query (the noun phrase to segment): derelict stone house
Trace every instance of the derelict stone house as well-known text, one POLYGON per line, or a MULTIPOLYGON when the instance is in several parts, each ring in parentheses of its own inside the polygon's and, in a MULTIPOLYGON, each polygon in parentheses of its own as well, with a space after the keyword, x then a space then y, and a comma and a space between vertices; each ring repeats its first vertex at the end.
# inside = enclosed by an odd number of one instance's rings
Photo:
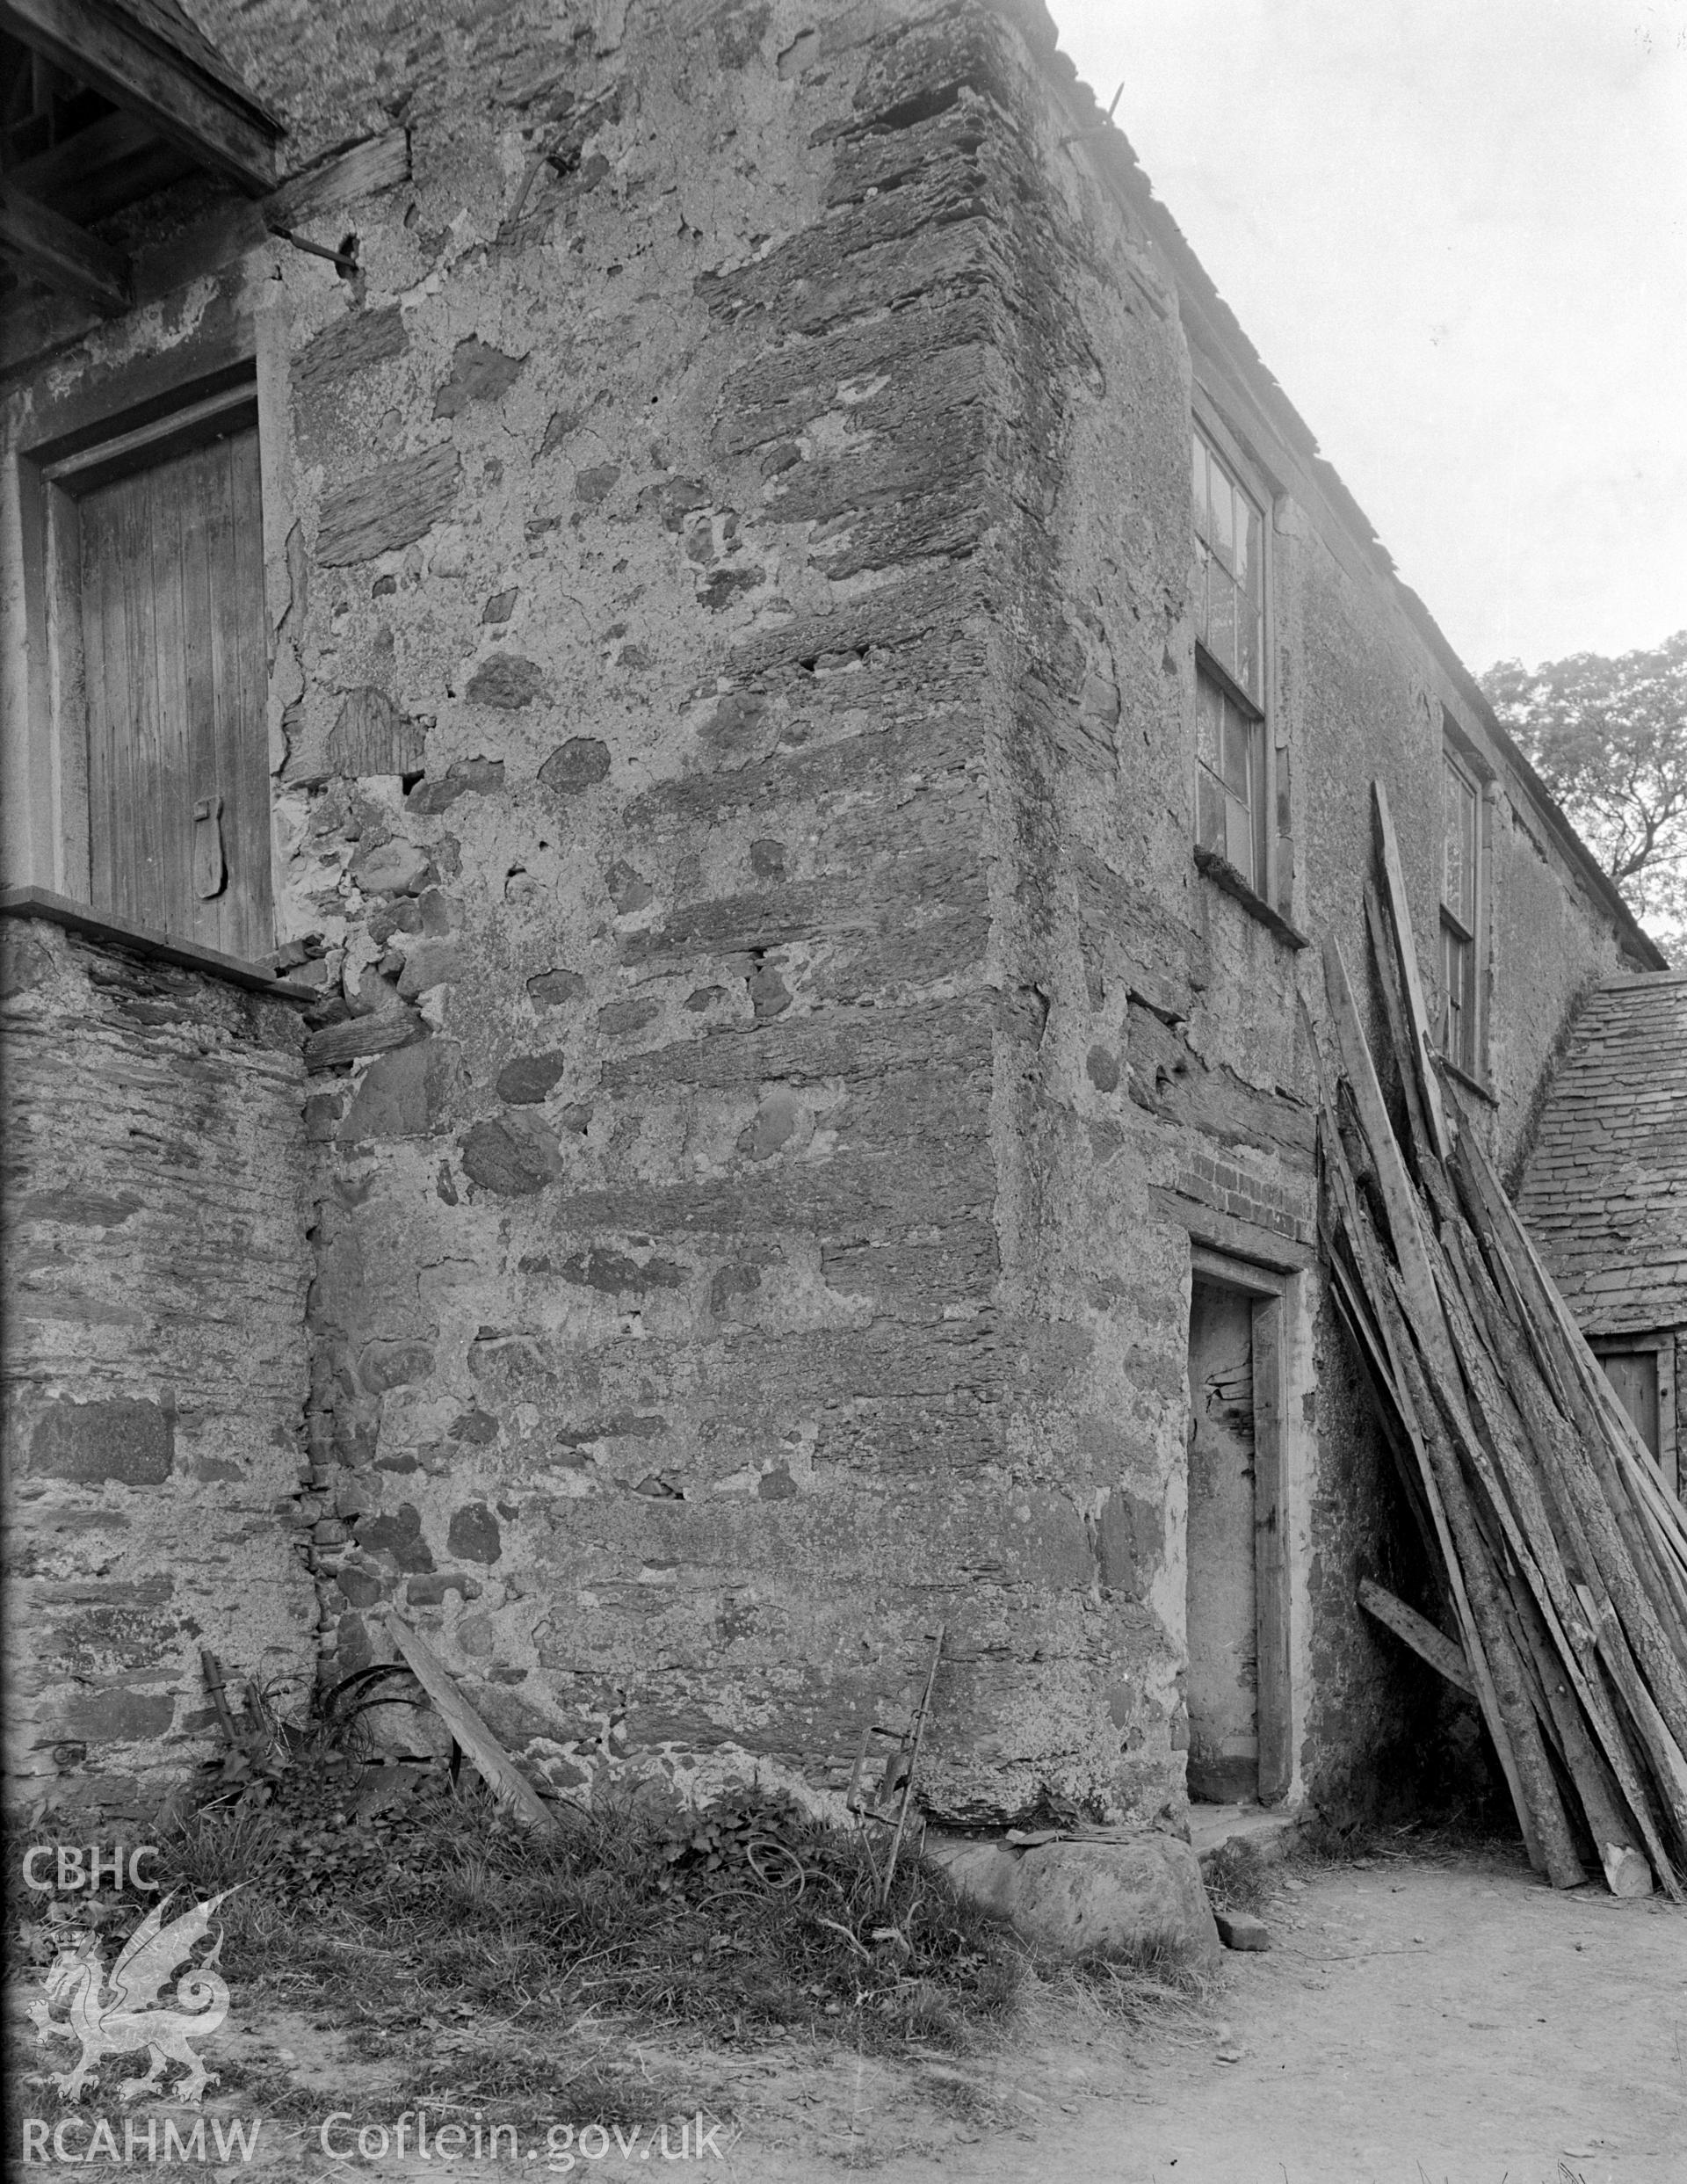
POLYGON ((12 1767, 91 1789, 183 1763, 206 1735, 199 1647, 247 1675, 338 1676, 387 1651, 387 1603, 424 1628, 503 1740, 558 1785, 619 1765, 841 1787, 872 1712, 948 1636, 923 1784, 935 1812, 983 1821, 1064 1806, 1151 1821, 1199 1796, 1361 1798, 1433 1702, 1354 1600, 1362 1570, 1413 1585, 1394 1491, 1318 1272, 1313 1121, 1328 1030, 1319 940, 1362 967, 1373 779, 1386 785, 1449 1061, 1491 1152, 1513 1157, 1553 1044, 1585 988, 1661 962, 1506 737, 1070 68, 1037 0, 453 0, 406 12, 347 0, 0 0, 8 76, 4 502, 12 1767))

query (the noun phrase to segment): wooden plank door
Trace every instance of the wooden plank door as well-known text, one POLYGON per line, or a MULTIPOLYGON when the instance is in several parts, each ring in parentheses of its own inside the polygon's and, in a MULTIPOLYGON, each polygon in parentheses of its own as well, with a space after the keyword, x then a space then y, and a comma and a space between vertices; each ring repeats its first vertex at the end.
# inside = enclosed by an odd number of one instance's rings
POLYGON ((1198 1280, 1192 1285, 1188 1375, 1191 1403, 1187 1492, 1187 1782, 1191 1799, 1213 1803, 1256 1802, 1259 1792, 1257 1607, 1256 1558, 1256 1439, 1252 1298, 1198 1280))
POLYGON ((1655 1460, 1661 1457, 1658 1357, 1654 1351, 1612 1351, 1601 1349, 1597 1359, 1640 1438, 1655 1460))
POLYGON ((83 663, 87 707, 91 896, 96 909, 254 961, 273 955, 265 683, 266 658, 257 432, 250 428, 206 441, 89 490, 79 497, 83 663))

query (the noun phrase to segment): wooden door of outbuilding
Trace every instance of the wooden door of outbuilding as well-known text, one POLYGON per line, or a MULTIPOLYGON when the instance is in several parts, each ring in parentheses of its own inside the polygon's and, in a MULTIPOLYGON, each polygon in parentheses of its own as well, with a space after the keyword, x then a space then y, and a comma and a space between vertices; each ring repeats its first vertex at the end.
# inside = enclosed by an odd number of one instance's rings
POLYGON ((252 961, 273 954, 266 702, 267 658, 257 429, 238 418, 207 438, 141 452, 143 460, 75 481, 83 678, 86 708, 90 889, 94 908, 252 961))

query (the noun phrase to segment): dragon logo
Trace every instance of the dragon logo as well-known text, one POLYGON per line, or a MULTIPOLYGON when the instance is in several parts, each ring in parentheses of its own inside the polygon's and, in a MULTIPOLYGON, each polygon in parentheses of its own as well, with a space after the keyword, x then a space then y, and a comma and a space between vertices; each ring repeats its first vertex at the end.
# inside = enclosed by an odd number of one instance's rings
POLYGON ((40 2043, 69 2037, 81 2040, 81 2057, 69 2071, 46 2073, 46 2079, 69 2099, 79 2096, 103 2057, 147 2048, 150 2066, 146 2075, 123 2080, 118 2093, 126 2102, 145 2093, 162 2091, 161 2078, 168 2064, 176 2063, 187 2072, 170 2097, 191 2106, 199 2106, 206 2086, 218 2081, 188 2043, 206 2037, 221 2024, 230 2006, 228 1986, 215 1970, 223 1941, 220 1928, 211 1952, 196 1964, 192 1953, 211 1930, 212 1915, 231 1890, 225 1891, 165 1925, 163 1919, 173 1896, 158 1904, 125 1945, 112 1968, 108 1983, 96 1936, 90 1934, 62 1949, 47 1974, 45 1996, 29 2008, 40 2043), (174 2007, 159 2006, 160 1993, 175 1978, 174 2007), (62 2004, 64 2021, 53 2013, 62 2004))

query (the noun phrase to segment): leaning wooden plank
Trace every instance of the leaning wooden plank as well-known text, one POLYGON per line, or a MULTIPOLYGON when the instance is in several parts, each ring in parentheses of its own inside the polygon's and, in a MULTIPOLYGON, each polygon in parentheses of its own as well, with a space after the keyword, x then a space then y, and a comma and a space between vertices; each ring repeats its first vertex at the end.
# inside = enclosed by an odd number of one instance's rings
MULTIPOLYGON (((1401 1367, 1394 1331, 1382 1308, 1387 1292, 1379 1249, 1363 1212, 1336 1126, 1326 1109, 1321 1116, 1326 1176, 1342 1207, 1347 1232, 1371 1305, 1371 1315, 1388 1360, 1387 1375, 1399 1420, 1415 1461, 1430 1524, 1424 1543, 1436 1550, 1447 1585, 1486 1727, 1508 1786, 1532 1870, 1545 1871, 1545 1855, 1483 1647, 1444 1506, 1401 1367)), ((1398 1340, 1409 1343, 1402 1326, 1398 1340)))
MULTIPOLYGON (((1332 1282, 1332 1297, 1351 1332, 1407 1498, 1449 1608, 1463 1630, 1467 1622, 1453 1600, 1446 1558, 1448 1543, 1440 1537, 1427 1495, 1424 1465, 1415 1445, 1415 1427, 1384 1335, 1365 1295, 1365 1279, 1358 1262, 1369 1248, 1359 1222, 1356 1190, 1335 1122, 1326 1109, 1318 1117, 1320 1158, 1326 1187, 1321 1194, 1321 1230, 1332 1282)), ((1373 1264, 1370 1280, 1380 1279, 1373 1264)))
MULTIPOLYGON (((1459 1363, 1470 1389, 1473 1407, 1481 1417, 1495 1455, 1497 1470, 1518 1520, 1545 1571, 1561 1578, 1561 1555, 1557 1531, 1533 1466, 1527 1461, 1527 1433, 1496 1364, 1491 1320, 1496 1303, 1481 1266, 1475 1241, 1461 1220, 1444 1223, 1440 1239, 1446 1279, 1442 1287, 1443 1302, 1459 1363)), ((1567 1590, 1553 1594, 1560 1611, 1570 1603, 1567 1590)))
MULTIPOLYGON (((1681 1611, 1678 1592, 1659 1535, 1637 1508, 1618 1468, 1617 1453, 1609 1444, 1595 1440, 1591 1447, 1596 1474, 1611 1507, 1633 1565, 1658 1626, 1672 1652, 1683 1700, 1687 1698, 1687 1618, 1681 1611)), ((1684 1716, 1680 1733, 1687 1741, 1687 1719, 1684 1716)))
MULTIPOLYGON (((1330 986, 1351 1088, 1394 1240, 1397 1266, 1386 1266, 1379 1244, 1374 1247, 1374 1265, 1366 1280, 1386 1282, 1423 1358, 1429 1382, 1446 1415, 1456 1442, 1480 1469, 1483 1448, 1470 1414, 1436 1269, 1441 1252, 1387 1119, 1379 1082, 1358 1019, 1338 944, 1332 941, 1325 961, 1333 968, 1330 986)), ((1503 1525, 1509 1514, 1502 1495, 1488 1493, 1495 1519, 1503 1525)), ((1456 1212, 1444 1172, 1439 1179, 1452 1215, 1456 1212)), ((1369 1227, 1367 1217, 1356 1210, 1355 1227, 1360 1233, 1369 1227)))
MULTIPOLYGON (((1565 1302, 1536 1254, 1536 1263, 1562 1320, 1575 1329, 1575 1340, 1568 1345, 1596 1419, 1605 1431, 1595 1454, 1604 1484, 1618 1510, 1619 1521, 1643 1573, 1655 1567, 1663 1575, 1673 1556, 1659 1527, 1650 1523, 1640 1507, 1638 1491, 1640 1478, 1656 1476, 1653 1458, 1603 1368, 1582 1337, 1565 1302)), ((1687 1668, 1687 1620, 1673 1627, 1677 1653, 1687 1668)), ((1670 1615, 1653 1586, 1654 1602, 1667 1617, 1670 1615)))
POLYGON ((1611 1892, 1624 1898, 1647 1896, 1653 1890, 1652 1869, 1610 1770, 1596 1748, 1568 1668, 1554 1649, 1543 1622, 1528 1601, 1519 1602, 1519 1621, 1557 1731, 1559 1745, 1611 1892))
POLYGON ((532 1824, 547 1828, 554 1824, 554 1816, 509 1758, 489 1730, 458 1689, 449 1673, 422 1636, 405 1624, 395 1612, 389 1611, 387 1627, 397 1648, 463 1751, 500 1802, 532 1824))
POLYGON ((1662 1718, 1624 1639, 1623 1634, 1610 1605, 1597 1605, 1590 1593, 1582 1593, 1584 1608, 1595 1628, 1600 1657, 1633 1718, 1653 1765, 1654 1775, 1682 1847, 1687 1850, 1687 1759, 1662 1718))
POLYGON ((1326 985, 1343 1063, 1380 1188, 1395 1256, 1404 1283, 1413 1325, 1422 1344, 1450 1383, 1456 1375, 1451 1345, 1443 1320, 1423 1235, 1423 1215, 1393 1132, 1339 943, 1332 934, 1326 941, 1324 954, 1326 985))
MULTIPOLYGON (((1559 1658, 1570 1664, 1574 1655, 1563 1625, 1576 1614, 1576 1602, 1560 1557, 1559 1543, 1524 1449, 1514 1435, 1509 1402, 1457 1283, 1450 1277, 1442 1288, 1448 1324, 1471 1394, 1470 1410, 1482 1421, 1481 1442, 1465 1440, 1438 1387, 1431 1389, 1444 1409, 1447 1429, 1486 1506, 1489 1521, 1483 1527, 1497 1571, 1518 1609, 1540 1620, 1559 1658)), ((1557 1733, 1556 1717, 1542 1688, 1532 1692, 1543 1725, 1557 1733)), ((1517 1629, 1512 1630, 1526 1679, 1531 1675, 1532 1657, 1517 1629)))
POLYGON ((1687 1555, 1678 1544, 1674 1530, 1660 1513, 1671 1501, 1649 1460, 1642 1462, 1620 1446, 1611 1451, 1618 1484, 1627 1495, 1634 1523, 1649 1547, 1662 1593, 1667 1598, 1671 1613, 1671 1627, 1682 1634, 1687 1634, 1687 1555))
POLYGON ((1653 1529, 1662 1556, 1687 1584, 1687 1513, 1669 1492, 1653 1465, 1624 1463, 1619 1460, 1619 1468, 1636 1506, 1653 1529))
MULTIPOLYGON (((1429 1551, 1431 1569, 1446 1609, 1455 1614, 1421 1477, 1402 1419, 1402 1403, 1381 1336, 1377 1329, 1357 1275, 1349 1267, 1345 1247, 1338 1247, 1331 1230, 1324 1229, 1326 1262, 1331 1277, 1331 1296, 1339 1318, 1351 1337, 1372 1404, 1395 1464, 1396 1471, 1419 1535, 1429 1551)), ((1325 1117, 1320 1116, 1319 1129, 1327 1128, 1325 1117)), ((1320 1195, 1327 1201, 1335 1194, 1328 1190, 1320 1195)))
POLYGON ((1569 1769, 1558 1714, 1550 1702, 1539 1658, 1529 1642, 1526 1615, 1531 1604, 1528 1585, 1509 1558, 1495 1564, 1497 1597, 1518 1663, 1526 1695, 1533 1710, 1546 1750, 1556 1763, 1555 1776, 1567 1819, 1574 1832, 1582 1813, 1579 1789, 1569 1769))
MULTIPOLYGON (((1356 1335, 1383 1390, 1398 1409, 1400 1399, 1394 1377, 1373 1312, 1366 1298, 1362 1281, 1348 1266, 1343 1252, 1336 1248, 1335 1234, 1324 1236, 1326 1262, 1330 1272, 1334 1294, 1353 1320, 1356 1335)), ((1324 1196, 1336 1200, 1341 1192, 1341 1182, 1332 1172, 1324 1196)), ((1327 1150, 1323 1156, 1327 1172, 1333 1168, 1332 1156, 1327 1150)), ((1328 1125, 1321 1115, 1319 1123, 1321 1138, 1328 1125)), ((1346 1235, 1345 1223, 1338 1233, 1346 1235)))
POLYGON ((1458 1555, 1458 1560, 1527 1804, 1535 1825, 1545 1872, 1554 1888, 1579 1886, 1585 1878, 1525 1687, 1523 1670, 1505 1622, 1498 1592, 1499 1581, 1471 1506, 1456 1452, 1403 1323, 1395 1337, 1401 1367, 1458 1555))
POLYGON ((1454 1281, 1444 1296, 1456 1348, 1488 1439, 1492 1459, 1529 1546, 1538 1603, 1556 1651, 1573 1667, 1575 1651, 1569 1635, 1581 1612, 1575 1588, 1589 1568, 1590 1552, 1579 1517, 1584 1504, 1596 1524, 1599 1509, 1587 1499, 1589 1483, 1565 1476, 1576 1454, 1568 1426, 1551 1411, 1549 1397, 1512 1330, 1504 1324, 1502 1303, 1488 1281, 1473 1242, 1461 1224, 1450 1223, 1442 1237, 1454 1281))
POLYGON ((1459 1616, 1466 1658, 1477 1682, 1485 1721, 1508 1781, 1532 1868, 1552 1876, 1567 1875, 1575 1861, 1560 1810, 1553 1833, 1540 1786, 1556 1801, 1531 1713, 1518 1687, 1515 1659, 1493 1599, 1493 1580, 1483 1543, 1470 1516, 1457 1468, 1407 1327, 1386 1287, 1375 1300, 1414 1421, 1413 1437, 1459 1616))
POLYGON ((1526 1311, 1541 1323, 1539 1332, 1560 1371, 1564 1408, 1582 1432, 1591 1433, 1596 1423, 1604 1423, 1618 1443, 1647 1454, 1530 1234, 1470 1132, 1462 1133, 1457 1165, 1460 1182, 1474 1196, 1524 1296, 1526 1311))
POLYGON ((1522 1245, 1520 1222, 1475 1142, 1474 1133, 1466 1126, 1459 1132, 1452 1168, 1466 1215, 1481 1243, 1490 1277, 1533 1353, 1538 1368, 1558 1410, 1575 1420, 1579 1396, 1548 1302, 1539 1290, 1522 1245))
POLYGON ((1427 1010, 1420 978, 1401 867, 1384 784, 1379 779, 1373 780, 1374 815, 1386 896, 1392 920, 1412 1041, 1411 1060, 1435 1154, 1444 1162, 1451 1155, 1452 1140, 1442 1099, 1427 1010))
POLYGON ((1361 1300, 1358 1283, 1334 1254, 1329 1261, 1332 1276, 1332 1297, 1339 1319, 1351 1335, 1367 1391, 1394 1461, 1397 1475, 1448 1606, 1451 1602, 1438 1551, 1434 1525, 1424 1494, 1423 1485, 1401 1418, 1401 1405, 1380 1339, 1361 1300))
MULTIPOLYGON (((1600 1737, 1600 1741, 1624 1788, 1624 1794, 1637 1812, 1637 1824, 1640 1824, 1662 1878, 1672 1892, 1676 1886, 1661 1841, 1657 1841, 1646 1807, 1646 1796, 1633 1770, 1633 1764, 1615 1720, 1610 1714, 1602 1690, 1592 1690, 1588 1687, 1601 1681, 1590 1663, 1575 1662, 1578 1692, 1600 1737)), ((1360 1233, 1364 1228, 1364 1215, 1356 1206, 1350 1206, 1350 1228, 1360 1233)), ((1552 1411, 1552 1404, 1544 1388, 1541 1395, 1556 1424, 1560 1424, 1552 1411)), ((1512 1782, 1512 1796, 1518 1796, 1512 1770, 1507 1767, 1508 1782, 1512 1782)), ((1525 1359, 1525 1370, 1531 1377, 1535 1359, 1525 1359)), ((1466 1649, 1471 1655, 1471 1665, 1475 1665, 1475 1649, 1466 1649)), ((1566 1652, 1567 1665, 1574 1659, 1574 1653, 1566 1652)), ((1588 1631, 1587 1641, 1591 1650, 1591 1631, 1588 1631)), ((1536 1856, 1532 1856, 1532 1863, 1542 1863, 1536 1856)), ((1460 1626, 1465 1619, 1460 1616, 1460 1626)), ((1512 1341, 1517 1340, 1512 1333, 1512 1341)))
POLYGON ((1644 1502, 1670 1551, 1687 1569, 1687 1507, 1670 1492, 1656 1464, 1649 1461, 1635 1466, 1633 1484, 1638 1498, 1644 1502))
POLYGON ((1461 1647, 1410 1607, 1369 1578, 1364 1578, 1358 1586, 1358 1602, 1373 1618, 1389 1629, 1449 1682, 1473 1699, 1477 1690, 1461 1647))
POLYGON ((1675 1525, 1660 1520, 1659 1503, 1667 1510, 1672 1500, 1663 1487, 1657 1466, 1603 1371, 1596 1371, 1596 1406, 1607 1428, 1606 1456, 1617 1490, 1624 1495, 1633 1520, 1632 1528, 1661 1579, 1653 1596, 1668 1595, 1670 1624, 1676 1635, 1677 1653, 1687 1665, 1687 1561, 1683 1561, 1683 1533, 1675 1525), (1654 1489, 1657 1503, 1647 1491, 1654 1489))
POLYGON ((1589 1600, 1603 1614, 1611 1606, 1609 1581, 1637 1615, 1644 1612, 1635 1600, 1634 1580, 1604 1500, 1583 1463, 1574 1431, 1551 1404, 1550 1395, 1517 1330, 1497 1311, 1486 1316, 1500 1372, 1525 1431, 1531 1468, 1560 1534, 1575 1612, 1560 1603, 1561 1657, 1576 1669, 1578 1694, 1667 1888, 1676 1894, 1675 1881, 1648 1827, 1648 1810, 1621 1726, 1611 1713, 1595 1663, 1597 1620, 1587 1612, 1589 1600))
POLYGON ((1415 1157, 1436 1157, 1423 1104, 1416 1070, 1411 1066, 1411 1037, 1401 1009, 1398 989, 1394 976, 1394 948, 1385 910, 1373 882, 1366 881, 1364 899, 1366 928, 1378 972, 1378 986, 1384 1005, 1390 1041, 1401 1063, 1400 1076, 1412 1148, 1415 1157))
POLYGON ((1479 1204, 1524 1299, 1531 1343, 1546 1377, 1555 1380, 1560 1408, 1573 1425, 1583 1462, 1568 1466, 1573 1477, 1585 1476, 1589 1494, 1604 1514, 1583 1519, 1606 1582, 1647 1679, 1676 1738, 1687 1745, 1687 1631, 1677 1614, 1654 1543, 1639 1522, 1616 1471, 1602 1389, 1616 1411, 1619 1405, 1519 1218, 1502 1192, 1470 1131, 1461 1131, 1453 1165, 1461 1187, 1479 1204), (1612 1531, 1621 1546, 1620 1563, 1606 1564, 1612 1531))
POLYGON ((1561 1511, 1565 1530, 1583 1553, 1584 1578, 1596 1579, 1597 1594, 1613 1605, 1657 1702, 1677 1742, 1687 1745, 1687 1680, 1649 1593, 1635 1568, 1618 1513, 1613 1510, 1589 1453, 1596 1444, 1596 1428, 1578 1430, 1546 1399, 1546 1393, 1517 1331, 1497 1314, 1490 1325, 1498 1360, 1508 1388, 1529 1426, 1538 1474, 1561 1511))
POLYGON ((1495 1363, 1486 1324, 1474 1316, 1484 1302, 1473 1264, 1468 1263, 1457 1227, 1450 1223, 1443 1237, 1448 1276, 1443 1288, 1443 1300, 1459 1360, 1471 1392, 1471 1408, 1481 1419, 1487 1445, 1477 1469, 1486 1492, 1498 1503, 1502 1493, 1508 1506, 1501 1511, 1501 1522, 1561 1651, 1561 1622, 1575 1613, 1576 1606, 1559 1535, 1535 1463, 1531 1463, 1526 1428, 1495 1363))
POLYGON ((1639 1835, 1663 1890, 1676 1902, 1687 1901, 1687 1895, 1658 1828, 1645 1782, 1650 1769, 1645 1749, 1625 1724, 1611 1696, 1607 1678, 1602 1672, 1596 1636, 1583 1619, 1570 1627, 1573 1652, 1564 1658, 1567 1672, 1618 1797, 1618 1815, 1625 1815, 1639 1835))
MULTIPOLYGON (((1666 1680, 1683 1712, 1671 1721, 1676 1736, 1687 1745, 1687 1624, 1659 1533, 1644 1518, 1628 1491, 1621 1462, 1626 1452, 1632 1463, 1648 1461, 1626 1414, 1578 1331, 1565 1330, 1565 1346, 1593 1416, 1582 1441, 1593 1474, 1611 1514, 1650 1615, 1642 1619, 1648 1635, 1643 1643, 1638 1627, 1629 1631, 1638 1651, 1652 1643, 1651 1629, 1673 1656, 1674 1665, 1666 1680)), ((1647 1659, 1647 1672, 1661 1699, 1656 1671, 1647 1659)), ((1566 1318, 1569 1314, 1557 1299, 1566 1318)))

